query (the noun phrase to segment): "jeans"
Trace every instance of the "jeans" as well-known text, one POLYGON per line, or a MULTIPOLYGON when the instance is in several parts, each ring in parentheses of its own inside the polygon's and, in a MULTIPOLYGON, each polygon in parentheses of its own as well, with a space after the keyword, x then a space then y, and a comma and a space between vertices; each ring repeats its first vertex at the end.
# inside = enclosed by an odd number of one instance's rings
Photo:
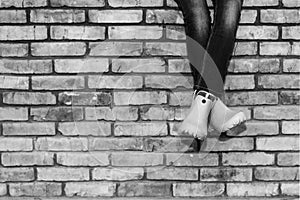
POLYGON ((191 67, 192 74, 194 78, 194 89, 200 89, 208 91, 218 96, 222 95, 224 88, 224 84, 227 73, 228 66, 233 52, 236 34, 241 13, 241 8, 244 0, 213 0, 214 12, 214 23, 211 29, 211 19, 210 14, 206 0, 175 0, 182 11, 185 23, 185 29, 187 37, 187 49, 191 67), (193 42, 196 42, 201 45, 204 52, 199 51, 195 51, 193 42), (196 60, 193 62, 190 60, 196 60))

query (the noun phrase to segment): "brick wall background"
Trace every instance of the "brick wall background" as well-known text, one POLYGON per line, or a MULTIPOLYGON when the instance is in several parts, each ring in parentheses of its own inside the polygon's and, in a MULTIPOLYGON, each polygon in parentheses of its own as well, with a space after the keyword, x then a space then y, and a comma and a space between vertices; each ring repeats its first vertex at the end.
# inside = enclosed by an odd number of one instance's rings
POLYGON ((39 197, 43 199, 61 199, 72 197, 86 199, 90 197, 111 197, 118 199, 137 197, 145 199, 201 197, 205 199, 221 198, 270 197, 277 199, 297 198, 299 194, 299 110, 300 0, 245 0, 237 36, 236 47, 231 61, 225 87, 226 91, 226 103, 236 109, 242 109, 248 116, 247 131, 226 142, 219 142, 217 138, 209 137, 201 152, 185 152, 193 141, 191 137, 177 135, 172 129, 173 125, 181 121, 191 101, 191 88, 192 78, 186 60, 185 38, 182 16, 173 0, 0 0, 0 81, 1 97, 0 118, 1 124, 0 147, 0 198, 13 197, 20 199, 39 197))

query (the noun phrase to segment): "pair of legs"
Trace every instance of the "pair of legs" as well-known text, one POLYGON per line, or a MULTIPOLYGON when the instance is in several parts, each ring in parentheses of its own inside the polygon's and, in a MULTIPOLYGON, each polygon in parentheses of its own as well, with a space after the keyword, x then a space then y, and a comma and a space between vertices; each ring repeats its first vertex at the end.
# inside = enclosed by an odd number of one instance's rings
POLYGON ((210 14, 206 0, 176 0, 177 3, 183 14, 185 23, 185 27, 187 38, 187 47, 188 55, 191 65, 192 74, 194 78, 194 89, 201 90, 205 90, 217 96, 221 97, 229 63, 234 48, 235 38, 240 17, 243 0, 213 0, 214 10, 214 23, 211 29, 211 19, 210 14), (198 48, 196 43, 202 46, 202 51, 198 48))

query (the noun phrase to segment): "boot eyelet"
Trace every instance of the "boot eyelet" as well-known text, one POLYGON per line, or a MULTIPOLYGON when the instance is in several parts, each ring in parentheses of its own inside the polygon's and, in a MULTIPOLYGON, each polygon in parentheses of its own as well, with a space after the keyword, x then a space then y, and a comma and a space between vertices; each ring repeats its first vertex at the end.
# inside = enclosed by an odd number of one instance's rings
POLYGON ((202 103, 206 103, 206 100, 204 99, 203 98, 202 103))

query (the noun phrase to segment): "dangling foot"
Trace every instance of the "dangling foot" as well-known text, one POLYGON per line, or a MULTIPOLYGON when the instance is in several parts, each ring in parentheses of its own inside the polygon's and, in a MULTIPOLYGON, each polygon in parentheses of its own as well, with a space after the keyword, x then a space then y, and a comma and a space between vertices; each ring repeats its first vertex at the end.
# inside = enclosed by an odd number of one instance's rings
POLYGON ((190 108, 187 116, 182 123, 178 129, 178 132, 183 134, 187 134, 199 139, 202 140, 207 136, 208 121, 208 117, 211 110, 216 100, 216 97, 202 90, 198 92, 194 92, 194 96, 192 104, 190 108))
POLYGON ((209 120, 209 125, 220 133, 225 132, 231 132, 231 135, 236 135, 244 131, 245 129, 245 124, 246 118, 245 114, 241 111, 235 111, 228 108, 220 99, 221 98, 217 98, 217 100, 212 109, 211 112, 209 120))

